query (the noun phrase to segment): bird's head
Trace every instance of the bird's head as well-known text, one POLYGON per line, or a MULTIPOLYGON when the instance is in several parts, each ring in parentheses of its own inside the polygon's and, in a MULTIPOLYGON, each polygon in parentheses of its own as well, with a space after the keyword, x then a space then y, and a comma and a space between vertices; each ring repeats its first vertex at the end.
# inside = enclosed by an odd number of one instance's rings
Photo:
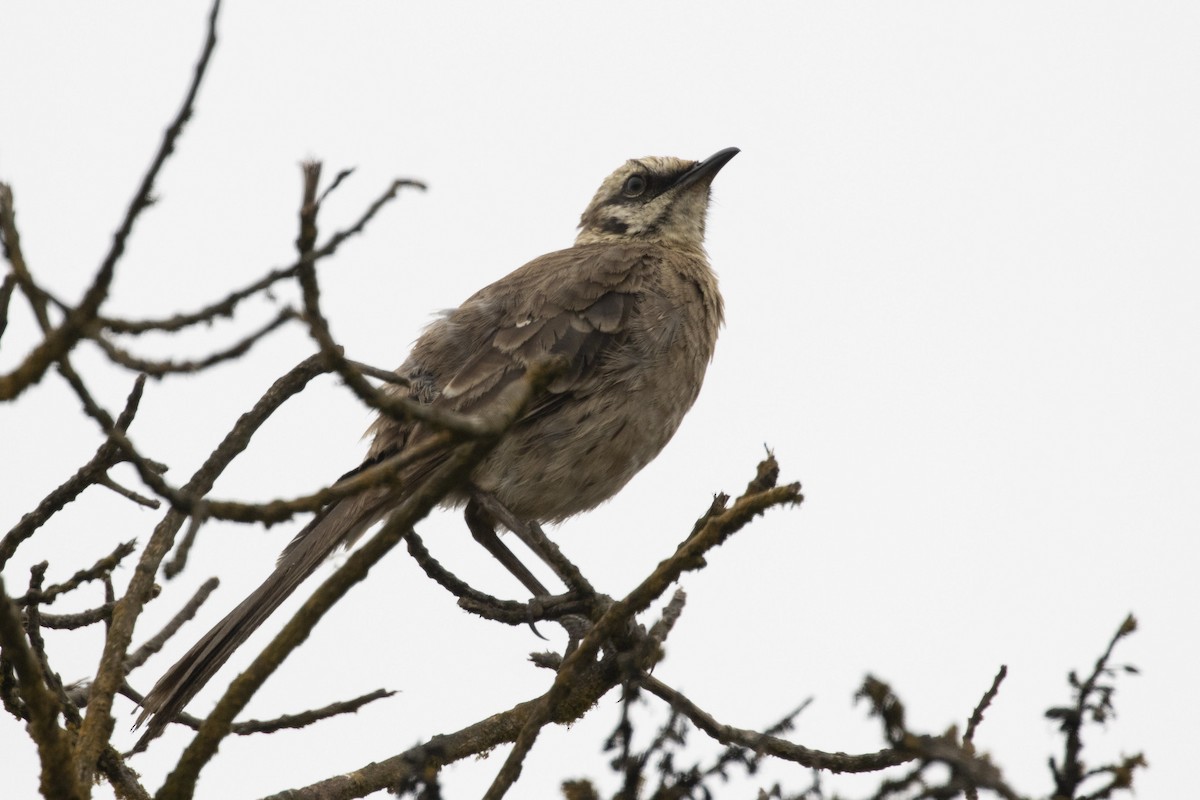
POLYGON ((699 162, 669 157, 648 157, 628 161, 606 179, 581 217, 576 244, 611 242, 646 242, 678 247, 701 248, 703 241, 711 181, 718 171, 740 151, 736 148, 726 148, 699 162))

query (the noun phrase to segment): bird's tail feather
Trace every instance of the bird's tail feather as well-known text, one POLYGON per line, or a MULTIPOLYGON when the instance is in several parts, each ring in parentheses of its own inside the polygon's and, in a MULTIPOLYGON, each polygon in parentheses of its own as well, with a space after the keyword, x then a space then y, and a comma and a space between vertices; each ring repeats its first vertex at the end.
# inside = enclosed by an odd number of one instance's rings
POLYGON ((385 504, 380 494, 347 498, 321 511, 296 537, 278 561, 276 568, 266 580, 203 637, 175 664, 167 671, 142 701, 143 709, 134 726, 139 727, 149 718, 148 729, 136 746, 139 750, 156 737, 213 676, 232 654, 265 620, 338 546, 353 541, 378 519, 385 504))

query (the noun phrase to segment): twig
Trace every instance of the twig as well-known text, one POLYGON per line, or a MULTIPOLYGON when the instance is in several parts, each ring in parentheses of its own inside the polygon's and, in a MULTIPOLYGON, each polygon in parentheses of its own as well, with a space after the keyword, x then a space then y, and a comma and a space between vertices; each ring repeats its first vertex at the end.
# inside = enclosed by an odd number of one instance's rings
POLYGON ((192 796, 196 780, 229 730, 233 719, 280 664, 307 636, 323 615, 387 553, 395 546, 416 521, 422 518, 450 491, 461 483, 472 468, 494 447, 500 436, 525 408, 532 396, 542 390, 555 371, 535 367, 523 380, 513 383, 500 395, 488 420, 488 427, 498 432, 491 437, 464 443, 394 510, 380 531, 348 557, 345 564, 325 581, 243 673, 234 680, 204 723, 159 792, 159 800, 183 800, 192 796))
POLYGON ((163 575, 169 579, 176 577, 186 566, 189 555, 201 528, 206 519, 202 514, 194 513, 189 518, 187 529, 176 545, 171 558, 163 564, 163 575))
POLYGON ((280 730, 301 728, 331 717, 349 713, 355 713, 364 706, 375 701, 393 696, 397 692, 383 689, 379 689, 349 700, 332 703, 322 708, 309 710, 295 714, 285 715, 269 720, 251 720, 232 724, 231 731, 236 734, 245 735, 260 733, 270 733, 280 730))
POLYGON ((681 615, 686 602, 686 593, 683 588, 678 588, 663 610, 658 621, 653 624, 647 634, 648 638, 657 645, 661 647, 665 642, 671 631, 681 615))
POLYGON ((74 590, 84 583, 100 579, 114 569, 123 559, 134 551, 136 542, 130 541, 118 545, 110 554, 100 559, 89 568, 77 571, 71 578, 60 584, 55 584, 42 591, 28 593, 16 599, 17 605, 42 604, 52 603, 58 596, 74 590))
MULTIPOLYGON (((24 628, 31 648, 39 664, 43 678, 57 696, 57 704, 62 713, 77 712, 66 696, 60 680, 50 667, 44 641, 41 632, 41 619, 39 603, 36 599, 25 604, 17 603, 24 606, 24 628)), ((26 596, 36 598, 41 594, 45 573, 48 567, 48 561, 43 561, 30 568, 30 581, 26 596)), ((77 721, 77 713, 68 715, 71 721, 77 721)))
POLYGON ((1060 729, 1065 735, 1064 752, 1061 766, 1051 757, 1050 765, 1055 784, 1055 797, 1074 798, 1087 775, 1081 757, 1083 747, 1082 730, 1087 713, 1091 711, 1094 718, 1101 720, 1111 711, 1110 699, 1112 688, 1100 686, 1100 678, 1109 673, 1108 662, 1117 643, 1137 629, 1137 620, 1130 613, 1108 643, 1104 652, 1097 660, 1091 673, 1081 684, 1073 671, 1068 677, 1076 692, 1076 701, 1073 706, 1052 708, 1045 713, 1047 717, 1060 720, 1060 729), (1097 702, 1092 699, 1094 694, 1101 694, 1101 699, 1097 702))
POLYGON ((1001 684, 1007 676, 1007 665, 1001 665, 990 687, 982 697, 970 717, 963 738, 964 745, 973 745, 973 735, 982 721, 984 713, 996 697, 1001 684))
MULTIPOLYGON (((39 381, 50 365, 68 353, 85 333, 95 318, 105 298, 133 226, 143 210, 152 204, 154 184, 160 170, 174 150, 176 142, 193 112, 193 106, 216 43, 216 21, 221 0, 214 0, 209 19, 208 36, 195 70, 194 77, 179 111, 165 132, 160 146, 113 238, 112 246, 103 260, 91 285, 78 305, 66 317, 60 326, 49 331, 42 340, 13 371, 0 377, 0 400, 12 399, 28 386, 39 381)), ((99 756, 99 747, 94 741, 95 727, 86 726, 84 731, 87 757, 99 756)), ((6 230, 6 244, 9 237, 6 230)))
MULTIPOLYGON (((281 730, 303 728, 328 718, 349 713, 355 713, 364 706, 377 700, 393 696, 397 692, 383 689, 379 689, 345 701, 334 702, 324 707, 264 720, 249 720, 233 723, 230 728, 230 734, 245 736, 263 733, 271 733, 281 730)), ((186 712, 179 712, 172 720, 197 732, 205 721, 186 712)), ((126 683, 120 689, 121 694, 140 706, 144 700, 144 696, 126 683)))
POLYGON ((80 612, 68 614, 51 614, 40 611, 41 626, 52 629, 62 629, 71 630, 76 629, 108 620, 111 616, 112 608, 112 603, 106 603, 98 607, 80 612))
POLYGON ((6 659, 13 664, 24 706, 29 712, 29 731, 37 746, 41 765, 40 791, 43 797, 83 800, 86 795, 79 780, 67 734, 57 722, 59 709, 53 695, 46 685, 41 669, 25 635, 17 607, 6 593, 2 576, 0 578, 0 646, 6 659))
POLYGON ((16 276, 9 272, 0 283, 0 339, 6 330, 8 321, 8 312, 13 292, 17 284, 16 276))
POLYGON ((525 625, 544 620, 556 620, 575 615, 590 615, 596 604, 596 597, 581 598, 570 594, 559 597, 542 597, 526 603, 497 598, 475 589, 445 568, 430 553, 414 530, 409 530, 405 535, 409 553, 429 577, 456 597, 461 608, 482 618, 510 625, 525 625))
POLYGON ((352 175, 356 168, 347 168, 340 170, 328 187, 323 191, 317 199, 318 205, 323 204, 326 198, 341 185, 341 183, 352 175))
POLYGON ((231 316, 240 302, 271 287, 276 283, 295 277, 302 266, 314 264, 333 255, 346 240, 361 233, 369 222, 387 202, 394 198, 400 188, 409 187, 425 190, 423 182, 409 179, 400 179, 393 182, 386 193, 368 208, 353 225, 337 232, 324 244, 290 264, 270 271, 264 277, 244 288, 231 293, 221 300, 193 312, 175 315, 169 318, 135 321, 103 317, 97 319, 100 327, 113 333, 136 335, 151 331, 174 332, 197 324, 213 322, 219 316, 231 316))
POLYGON ((198 360, 172 361, 157 361, 141 358, 129 353, 101 335, 95 335, 91 337, 113 362, 126 368, 160 379, 168 374, 195 373, 226 361, 235 359, 245 354, 258 342, 290 320, 297 318, 296 312, 290 308, 284 308, 268 323, 228 348, 218 351, 198 360))
MULTIPOLYGON (((152 593, 158 568, 173 544, 175 535, 187 516, 171 508, 156 527, 140 558, 124 596, 116 603, 89 701, 89 710, 82 733, 91 736, 90 742, 106 741, 113 724, 111 713, 112 700, 125 677, 125 663, 135 624, 152 593), (86 725, 94 719, 98 720, 90 729, 86 725)), ((310 380, 325 371, 316 358, 309 358, 278 379, 250 411, 242 415, 232 429, 182 489, 186 497, 201 496, 211 489, 213 482, 236 456, 243 451, 256 431, 282 403, 304 388, 310 380)), ((92 743, 88 752, 96 752, 98 744, 92 743)), ((146 472, 146 464, 141 464, 138 473, 146 472)))
POLYGON ((409 554, 429 577, 456 597, 463 608, 486 618, 506 621, 520 618, 520 622, 513 622, 510 624, 521 624, 528 620, 529 605, 523 603, 502 600, 475 589, 445 568, 432 556, 415 530, 409 530, 404 535, 409 554))
POLYGON ((405 387, 410 385, 409 379, 396 373, 395 371, 379 368, 357 361, 348 359, 349 364, 366 376, 375 378, 390 384, 405 387))
POLYGON ((723 744, 740 746, 796 763, 809 768, 851 773, 870 772, 911 761, 915 756, 891 749, 865 754, 849 754, 816 750, 801 746, 769 734, 738 728, 721 723, 676 690, 651 675, 643 675, 640 680, 643 687, 685 715, 696 727, 723 744))
MULTIPOLYGON (((297 242, 303 253, 297 274, 304 298, 304 314, 311 335, 330 368, 337 373, 360 399, 371 407, 395 418, 420 420, 467 438, 486 438, 494 435, 494 431, 488 430, 477 415, 460 414, 438 406, 421 403, 406 397, 381 392, 366 381, 363 375, 342 353, 342 349, 333 338, 328 323, 320 309, 319 299, 320 293, 311 251, 305 250, 315 238, 316 184, 319 179, 320 165, 312 161, 305 165, 305 194, 302 209, 301 234, 297 242)), ((371 206, 351 232, 355 232, 397 195, 402 186, 415 186, 423 189, 424 185, 413 181, 397 180, 371 206)))
MULTIPOLYGON (((658 565, 654 572, 625 598, 612 604, 563 663, 551 688, 543 698, 537 710, 526 723, 504 763, 484 796, 484 800, 500 800, 520 775, 522 763, 539 735, 541 729, 552 717, 555 704, 567 696, 574 674, 595 657, 602 644, 614 636, 686 571, 698 569, 704 565, 703 553, 720 544, 755 517, 771 507, 787 504, 798 504, 803 500, 798 483, 744 494, 731 508, 707 520, 701 529, 679 546, 673 555, 658 565)), ((760 464, 759 475, 764 473, 760 464)))
POLYGON ((140 776, 126 764, 124 758, 111 745, 107 745, 101 753, 99 761, 99 768, 112 786, 116 795, 119 800, 151 800, 150 795, 140 783, 140 776))
POLYGON ((855 697, 867 699, 872 707, 872 714, 879 717, 883 723, 885 736, 895 750, 917 759, 921 762, 910 775, 905 778, 905 782, 917 780, 928 763, 941 763, 950 768, 951 776, 946 793, 964 791, 969 787, 989 789, 1006 800, 1021 800, 1020 796, 1004 781, 999 771, 988 759, 976 755, 973 746, 969 749, 961 744, 953 730, 941 736, 914 734, 905 727, 905 707, 888 684, 869 675, 855 697))
POLYGON ((261 503, 249 503, 215 500, 189 500, 189 493, 167 490, 167 498, 177 509, 201 515, 205 518, 242 522, 259 522, 270 525, 288 520, 297 513, 320 510, 334 501, 360 493, 367 489, 389 482, 405 467, 430 454, 442 451, 454 440, 448 435, 435 435, 418 445, 412 446, 391 457, 354 472, 331 485, 310 494, 290 499, 282 499, 261 503))
MULTIPOLYGON (((990 687, 982 697, 969 718, 962 742, 964 748, 968 753, 975 754, 973 738, 978 726, 982 723, 984 711, 988 708, 997 695, 1000 686, 1007 674, 1007 665, 1001 665, 990 687)), ((976 787, 969 787, 966 791, 967 800, 977 800, 978 794, 976 787)))
POLYGON ((145 496, 119 484, 106 474, 97 481, 96 484, 102 486, 125 498, 130 500, 136 504, 144 507, 156 510, 161 507, 161 502, 154 498, 150 498, 145 496))
POLYGON ((1081 797, 1080 800, 1106 800, 1119 790, 1131 790, 1133 785, 1133 776, 1138 768, 1146 768, 1148 764, 1143 754, 1139 753, 1132 756, 1123 757, 1119 764, 1108 765, 1089 771, 1085 777, 1094 777, 1104 774, 1110 775, 1110 781, 1095 791, 1081 797))
MULTIPOLYGON (((54 490, 32 511, 26 514, 0 541, 0 570, 4 566, 20 544, 27 539, 52 516, 77 497, 84 489, 98 481, 108 468, 122 460, 121 451, 109 439, 98 448, 95 455, 70 478, 54 490)), ((144 386, 144 378, 139 378, 135 383, 124 408, 114 425, 116 429, 123 431, 130 425, 138 407, 144 386)))
POLYGON ((243 300, 265 291, 278 282, 294 278, 298 264, 294 263, 271 270, 258 280, 242 289, 235 291, 218 301, 193 312, 176 314, 163 319, 127 320, 100 316, 97 320, 98 327, 115 334, 139 335, 150 331, 173 333, 198 324, 212 323, 219 317, 232 317, 236 308, 243 300))
POLYGON ((43 332, 49 331, 52 327, 41 291, 36 285, 25 262, 20 242, 20 234, 16 224, 15 201, 11 186, 0 182, 0 240, 3 244, 3 251, 12 268, 11 277, 22 290, 43 332))
MULTIPOLYGON (((371 762, 355 769, 306 787, 285 790, 263 800, 347 800, 360 797, 419 778, 426 769, 436 769, 459 760, 478 755, 515 739, 524 725, 544 700, 545 695, 520 704, 452 733, 434 736, 427 741, 389 758, 371 762)), ((587 664, 572 687, 568 702, 558 704, 555 721, 563 723, 574 721, 590 708, 620 680, 613 662, 587 664)))
POLYGON ((126 675, 144 664, 146 660, 161 650, 168 640, 188 621, 192 619, 200 607, 219 585, 219 580, 213 577, 204 582, 195 593, 180 609, 162 629, 133 652, 128 655, 123 663, 126 675))

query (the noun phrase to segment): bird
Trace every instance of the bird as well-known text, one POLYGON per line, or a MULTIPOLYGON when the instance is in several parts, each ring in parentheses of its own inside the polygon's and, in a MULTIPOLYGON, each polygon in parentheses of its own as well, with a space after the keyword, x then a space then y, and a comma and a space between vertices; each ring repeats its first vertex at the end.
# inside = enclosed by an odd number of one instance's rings
MULTIPOLYGON (((442 504, 465 509, 468 528, 536 595, 546 590, 495 537, 498 523, 514 531, 524 524, 558 523, 607 501, 663 450, 698 397, 723 321, 723 300, 703 244, 712 179, 740 150, 730 147, 699 161, 656 156, 628 160, 604 180, 581 216, 574 246, 542 255, 472 295, 457 308, 441 313, 421 334, 386 391, 461 413, 478 412, 536 363, 555 357, 563 367, 471 474, 467 483, 449 494, 442 504)), ((348 546, 406 498, 407 492, 448 456, 446 452, 429 452, 403 468, 399 480, 335 501, 318 512, 285 548, 268 578, 167 670, 143 700, 135 728, 150 720, 139 747, 159 734, 265 619, 340 546, 348 546)), ((341 477, 415 450, 437 430, 428 424, 380 414, 367 433, 374 436, 363 466, 341 477)))

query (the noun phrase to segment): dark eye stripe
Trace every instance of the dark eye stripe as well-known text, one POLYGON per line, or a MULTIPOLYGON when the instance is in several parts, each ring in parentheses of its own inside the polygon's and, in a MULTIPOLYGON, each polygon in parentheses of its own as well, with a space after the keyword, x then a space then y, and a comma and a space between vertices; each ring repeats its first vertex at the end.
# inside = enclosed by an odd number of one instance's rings
POLYGON ((661 194, 675 184, 688 170, 684 169, 667 175, 663 175, 646 172, 639 173, 646 182, 646 189, 639 195, 632 197, 626 196, 624 193, 627 182, 623 182, 616 194, 606 201, 605 205, 629 205, 646 203, 661 194))

